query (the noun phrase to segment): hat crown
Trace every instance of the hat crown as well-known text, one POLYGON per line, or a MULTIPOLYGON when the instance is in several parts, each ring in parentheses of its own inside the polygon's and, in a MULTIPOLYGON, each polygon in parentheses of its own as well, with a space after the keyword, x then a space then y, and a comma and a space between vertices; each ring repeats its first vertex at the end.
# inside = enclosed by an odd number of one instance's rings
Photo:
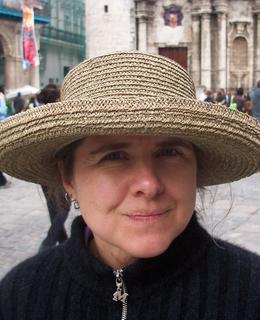
POLYGON ((184 69, 177 63, 167 58, 150 54, 135 52, 123 52, 113 54, 105 55, 90 59, 84 61, 69 72, 69 74, 65 77, 61 93, 61 100, 112 98, 126 98, 159 97, 157 96, 168 97, 175 96, 194 99, 196 95, 193 81, 185 69, 184 69))

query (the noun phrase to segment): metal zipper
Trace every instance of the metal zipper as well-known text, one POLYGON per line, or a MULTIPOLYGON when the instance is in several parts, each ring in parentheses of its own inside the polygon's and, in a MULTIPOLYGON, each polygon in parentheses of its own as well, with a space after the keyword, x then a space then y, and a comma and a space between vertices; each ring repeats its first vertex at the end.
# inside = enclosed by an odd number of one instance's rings
POLYGON ((121 320, 126 320, 127 318, 127 299, 128 295, 126 287, 123 281, 123 269, 118 269, 113 272, 115 276, 116 280, 116 290, 114 294, 113 295, 113 301, 121 301, 122 303, 122 315, 121 320))

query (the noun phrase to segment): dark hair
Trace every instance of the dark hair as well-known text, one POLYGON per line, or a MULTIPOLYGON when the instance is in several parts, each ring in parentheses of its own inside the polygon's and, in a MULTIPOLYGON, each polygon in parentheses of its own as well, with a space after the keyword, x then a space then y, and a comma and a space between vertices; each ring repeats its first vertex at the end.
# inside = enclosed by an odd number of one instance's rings
POLYGON ((63 194, 66 192, 63 187, 62 183, 62 179, 61 176, 63 175, 66 179, 71 179, 73 174, 73 170, 74 158, 75 150, 80 143, 81 143, 82 139, 80 139, 66 146, 56 153, 55 157, 55 161, 57 165, 57 174, 55 178, 55 183, 51 185, 48 185, 48 193, 53 199, 58 207, 62 208, 66 207, 64 205, 64 197, 61 197, 61 194, 63 194), (62 169, 60 166, 58 169, 59 163, 60 162, 62 162, 62 169), (60 173, 60 170, 62 170, 62 173, 60 173))
POLYGON ((63 162, 63 173, 65 177, 70 178, 72 177, 73 171, 73 167, 75 150, 80 144, 82 141, 82 139, 75 141, 65 147, 59 151, 57 153, 55 156, 56 159, 63 162))
POLYGON ((242 96, 244 94, 243 87, 242 89, 241 87, 237 89, 237 95, 242 96))
POLYGON ((44 104, 56 102, 60 99, 60 90, 58 86, 54 84, 49 84, 41 90, 41 92, 37 95, 37 99, 40 104, 44 104))

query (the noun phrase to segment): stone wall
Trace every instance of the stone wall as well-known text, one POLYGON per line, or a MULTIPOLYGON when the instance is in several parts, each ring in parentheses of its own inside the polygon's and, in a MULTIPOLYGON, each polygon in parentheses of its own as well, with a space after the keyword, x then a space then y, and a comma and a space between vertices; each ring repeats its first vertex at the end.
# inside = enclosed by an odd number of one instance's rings
POLYGON ((260 0, 134 0, 112 0, 102 1, 88 0, 86 12, 87 44, 87 54, 91 56, 117 50, 138 50, 158 54, 161 47, 170 49, 187 48, 187 68, 194 80, 197 87, 204 86, 216 90, 220 88, 233 89, 242 86, 247 90, 254 86, 260 75, 260 0), (165 8, 179 7, 183 16, 180 24, 166 25, 164 20, 165 8), (104 12, 104 5, 108 5, 108 13, 104 12))
MULTIPOLYGON (((0 40, 4 55, 4 85, 6 90, 18 88, 28 84, 39 88, 39 68, 37 67, 33 68, 28 71, 24 71, 22 65, 22 58, 21 35, 21 22, 15 22, 11 20, 1 20, 0 31, 0 40)), ((36 34, 36 38, 39 39, 39 28, 37 25, 35 29, 36 34)))
POLYGON ((122 0, 118 1, 112 0, 102 0, 94 1, 86 1, 86 48, 87 56, 90 57, 115 51, 126 50, 134 50, 136 47, 136 43, 135 16, 134 1, 130 0, 122 0))

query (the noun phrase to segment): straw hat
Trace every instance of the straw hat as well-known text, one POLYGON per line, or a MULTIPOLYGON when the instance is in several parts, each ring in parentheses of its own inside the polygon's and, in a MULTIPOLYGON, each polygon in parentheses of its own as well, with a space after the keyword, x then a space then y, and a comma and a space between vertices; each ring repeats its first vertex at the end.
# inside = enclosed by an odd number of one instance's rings
POLYGON ((199 159, 198 184, 202 186, 231 182, 250 175, 260 170, 260 122, 248 116, 237 111, 233 111, 224 106, 207 103, 196 100, 193 81, 185 70, 172 60, 159 56, 135 52, 121 52, 98 57, 84 61, 72 70, 65 78, 61 93, 61 102, 54 103, 18 114, 0 123, 0 169, 15 177, 41 184, 54 184, 57 176, 57 164, 54 156, 58 150, 76 140, 89 135, 124 135, 131 134, 175 136, 189 141, 197 146, 199 159))

